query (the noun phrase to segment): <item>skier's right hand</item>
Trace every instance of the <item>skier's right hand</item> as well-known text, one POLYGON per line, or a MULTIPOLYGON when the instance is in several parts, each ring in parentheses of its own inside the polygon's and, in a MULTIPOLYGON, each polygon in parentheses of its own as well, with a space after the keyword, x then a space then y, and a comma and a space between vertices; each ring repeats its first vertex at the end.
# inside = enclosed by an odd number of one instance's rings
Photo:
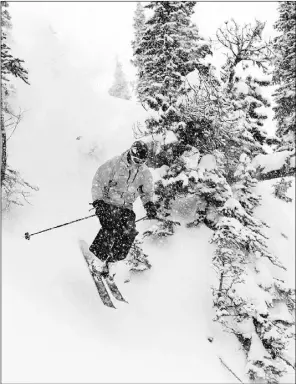
POLYGON ((93 206, 96 210, 96 215, 100 214, 99 213, 103 208, 105 204, 106 203, 102 200, 95 200, 92 204, 93 206))
POLYGON ((102 200, 95 200, 92 204, 94 208, 97 208, 103 205, 101 204, 104 204, 104 201, 102 200))

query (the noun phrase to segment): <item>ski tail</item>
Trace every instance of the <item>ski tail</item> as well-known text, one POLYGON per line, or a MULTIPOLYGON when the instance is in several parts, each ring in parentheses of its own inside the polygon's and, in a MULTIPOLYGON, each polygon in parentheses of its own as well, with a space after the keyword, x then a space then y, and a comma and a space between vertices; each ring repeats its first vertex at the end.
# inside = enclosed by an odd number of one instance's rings
POLYGON ((113 279, 109 276, 108 276, 106 277, 105 278, 105 283, 106 281, 108 287, 114 298, 118 300, 123 302, 128 303, 124 297, 122 295, 113 279))

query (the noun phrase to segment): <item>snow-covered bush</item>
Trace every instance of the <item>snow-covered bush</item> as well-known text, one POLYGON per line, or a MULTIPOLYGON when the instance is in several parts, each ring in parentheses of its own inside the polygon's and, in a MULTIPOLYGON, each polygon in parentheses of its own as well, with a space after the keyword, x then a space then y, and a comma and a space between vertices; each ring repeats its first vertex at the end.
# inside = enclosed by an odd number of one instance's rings
POLYGON ((217 165, 215 156, 211 155, 205 155, 201 158, 196 171, 190 173, 190 185, 191 193, 193 193, 199 201, 198 207, 195 213, 195 219, 191 222, 187 224, 188 228, 196 226, 203 222, 210 228, 215 229, 216 227, 219 207, 222 207, 231 195, 231 189, 221 171, 217 165))
POLYGON ((273 183, 274 190, 273 192, 274 196, 278 198, 287 202, 292 202, 292 198, 288 197, 286 194, 289 188, 291 188, 292 184, 292 181, 290 180, 285 180, 285 178, 281 178, 281 179, 274 184, 273 183))
POLYGON ((37 191, 40 189, 36 186, 32 185, 23 179, 19 172, 16 170, 12 169, 8 166, 6 169, 6 176, 2 186, 2 212, 6 213, 9 212, 12 206, 17 205, 22 206, 25 202, 29 204, 29 200, 32 191, 37 191))
POLYGON ((130 271, 133 272, 141 272, 143 271, 151 268, 151 265, 148 259, 148 255, 144 253, 142 248, 143 240, 136 239, 133 244, 129 253, 125 261, 128 266, 130 271))
POLYGON ((237 199, 248 214, 252 214, 254 210, 260 203, 260 196, 253 192, 253 188, 257 185, 257 181, 254 176, 255 174, 255 168, 252 166, 250 158, 245 154, 241 154, 240 161, 234 174, 235 182, 232 186, 233 195, 237 199))

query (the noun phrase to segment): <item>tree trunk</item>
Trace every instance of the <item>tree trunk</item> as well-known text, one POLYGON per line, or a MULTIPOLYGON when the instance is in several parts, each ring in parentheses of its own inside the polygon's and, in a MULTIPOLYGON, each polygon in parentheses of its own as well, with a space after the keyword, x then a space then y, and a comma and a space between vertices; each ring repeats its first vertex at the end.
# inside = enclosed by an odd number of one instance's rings
POLYGON ((235 69, 238 64, 239 63, 243 60, 238 56, 236 56, 235 60, 232 66, 232 69, 231 69, 229 78, 228 83, 229 90, 231 90, 234 84, 233 81, 235 73, 235 69))
MULTIPOLYGON (((224 272, 222 272, 220 276, 219 288, 218 297, 219 299, 222 295, 223 280, 224 278, 224 272)), ((224 267, 224 262, 223 265, 224 267)))
POLYGON ((1 114, 1 133, 2 139, 1 146, 2 152, 1 159, 2 157, 1 168, 1 186, 2 188, 5 179, 7 163, 7 141, 5 128, 4 123, 4 117, 2 113, 1 114))

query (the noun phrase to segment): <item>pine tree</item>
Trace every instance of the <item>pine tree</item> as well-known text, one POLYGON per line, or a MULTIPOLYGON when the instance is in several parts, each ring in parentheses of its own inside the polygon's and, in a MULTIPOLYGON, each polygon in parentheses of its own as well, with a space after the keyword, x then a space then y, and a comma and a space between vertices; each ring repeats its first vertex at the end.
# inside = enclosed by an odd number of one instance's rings
POLYGON ((167 219, 159 224, 159 236, 174 233, 174 226, 178 224, 169 218, 172 202, 183 189, 181 181, 176 179, 181 176, 181 169, 185 169, 181 156, 186 151, 194 150, 195 143, 189 143, 186 139, 186 132, 192 125, 184 109, 185 101, 191 91, 187 83, 186 76, 196 70, 200 78, 207 78, 210 71, 209 65, 203 62, 207 54, 211 53, 209 44, 199 36, 198 29, 190 20, 196 2, 151 2, 146 7, 152 10, 153 14, 146 23, 146 27, 140 43, 137 48, 135 53, 142 56, 142 69, 139 76, 137 89, 141 102, 146 107, 158 112, 146 120, 147 133, 153 135, 153 140, 160 143, 159 150, 151 161, 154 167, 168 166, 169 170, 162 180, 156 186, 156 194, 158 199, 159 211, 167 219))
POLYGON ((23 80, 24 82, 28 84, 28 71, 24 68, 22 64, 25 61, 18 58, 13 57, 11 53, 11 49, 7 41, 8 31, 11 27, 11 18, 7 9, 2 10, 2 8, 8 8, 9 4, 5 1, 1 3, 1 22, 2 26, 1 33, 1 79, 3 83, 4 91, 4 95, 7 97, 8 93, 7 85, 10 80, 10 76, 12 75, 23 80))
POLYGON ((144 8, 141 3, 142 2, 137 2, 136 11, 135 11, 133 27, 134 27, 134 39, 131 44, 132 44, 134 59, 132 60, 131 61, 133 65, 137 68, 138 72, 138 77, 142 69, 142 64, 141 55, 136 53, 137 49, 141 42, 142 37, 144 33, 145 27, 146 18, 145 17, 144 8))
POLYGON ((278 279, 273 276, 274 267, 285 269, 276 256, 268 250, 264 228, 264 223, 254 217, 254 209, 258 206, 260 199, 250 188, 255 186, 254 171, 246 154, 241 154, 239 165, 235 173, 236 181, 232 187, 232 194, 222 207, 218 209, 217 229, 213 235, 212 240, 217 246, 213 260, 213 265, 218 277, 217 287, 213 287, 214 303, 216 310, 215 321, 220 322, 227 331, 233 333, 241 343, 246 353, 248 363, 246 369, 250 379, 256 382, 263 380, 268 383, 278 383, 280 378, 286 371, 286 365, 293 365, 286 353, 287 347, 294 336, 293 331, 294 322, 292 314, 295 309, 295 292, 286 286, 285 282, 278 279), (281 308, 280 312, 277 308, 281 308))
POLYGON ((174 122, 178 121, 177 102, 179 96, 185 92, 183 88, 186 75, 196 69, 201 71, 206 71, 207 67, 200 64, 200 59, 205 57, 209 52, 209 46, 199 37, 197 27, 191 23, 190 18, 193 13, 195 2, 151 2, 145 7, 154 11, 154 13, 146 23, 146 28, 135 54, 141 56, 142 60, 142 69, 138 81, 138 92, 141 101, 145 106, 160 112, 160 120, 148 122, 148 130, 162 132, 167 129, 171 129, 174 122))
POLYGON ((9 42, 9 33, 12 26, 11 21, 11 17, 8 10, 9 3, 2 0, 1 5, 1 92, 1 148, 2 152, 1 165, 2 208, 3 212, 8 211, 12 204, 19 205, 23 205, 21 200, 27 201, 28 194, 27 189, 39 190, 36 186, 31 185, 23 179, 18 171, 11 168, 8 163, 7 158, 7 141, 11 136, 15 129, 22 119, 22 113, 16 113, 13 109, 9 101, 10 96, 15 92, 15 88, 12 82, 12 78, 18 78, 28 84, 28 72, 23 65, 24 61, 13 56, 9 42), (12 132, 9 136, 10 131, 12 132))
POLYGON ((293 150, 295 143, 295 125, 296 127, 295 112, 296 96, 295 92, 296 86, 295 76, 296 66, 296 40, 295 36, 296 20, 296 6, 295 2, 288 1, 286 2, 279 2, 279 18, 274 26, 280 34, 275 38, 273 47, 276 55, 274 64, 275 68, 273 75, 273 83, 278 86, 274 94, 275 104, 274 110, 277 127, 277 134, 286 144, 281 149, 292 148, 293 150))
POLYGON ((122 65, 118 59, 116 59, 116 65, 114 77, 114 82, 112 86, 109 90, 108 93, 112 96, 123 99, 129 100, 131 97, 127 82, 122 67, 122 65))
POLYGON ((24 60, 14 57, 11 52, 11 49, 8 43, 8 32, 11 27, 11 18, 7 8, 10 5, 4 1, 1 4, 1 26, 2 24, 1 33, 1 81, 2 85, 1 92, 1 118, 2 154, 1 177, 1 185, 3 186, 6 177, 7 161, 7 143, 5 121, 5 114, 13 113, 9 104, 9 96, 11 92, 11 84, 10 84, 12 76, 21 79, 27 84, 29 84, 28 79, 28 71, 23 66, 24 60))
POLYGON ((191 193, 195 196, 198 202, 194 220, 186 225, 188 228, 195 227, 203 223, 207 225, 210 228, 215 230, 218 220, 219 210, 232 195, 230 187, 224 175, 223 168, 220 167, 222 154, 218 151, 214 150, 212 155, 208 154, 201 157, 196 171, 191 171, 190 176, 190 181, 191 193))
POLYGON ((250 158, 244 153, 240 156, 240 161, 234 174, 235 179, 232 187, 233 195, 239 202, 245 210, 247 214, 252 215, 254 210, 260 203, 260 197, 253 191, 255 186, 257 185, 257 181, 254 176, 255 172, 254 168, 251 164, 250 158))
POLYGON ((263 146, 266 142, 267 134, 264 128, 264 121, 267 117, 266 108, 271 106, 270 102, 262 93, 262 87, 270 86, 271 80, 268 74, 270 60, 271 56, 270 52, 269 43, 262 40, 262 34, 265 24, 257 20, 255 26, 247 25, 241 27, 233 20, 226 22, 224 28, 219 28, 217 32, 217 38, 220 43, 226 50, 227 58, 226 62, 222 68, 221 78, 225 85, 225 91, 233 104, 234 110, 233 118, 235 117, 240 130, 238 144, 241 149, 238 153, 246 152, 252 158, 259 153, 265 153, 263 146), (257 69, 258 75, 253 75, 254 69, 257 69))

